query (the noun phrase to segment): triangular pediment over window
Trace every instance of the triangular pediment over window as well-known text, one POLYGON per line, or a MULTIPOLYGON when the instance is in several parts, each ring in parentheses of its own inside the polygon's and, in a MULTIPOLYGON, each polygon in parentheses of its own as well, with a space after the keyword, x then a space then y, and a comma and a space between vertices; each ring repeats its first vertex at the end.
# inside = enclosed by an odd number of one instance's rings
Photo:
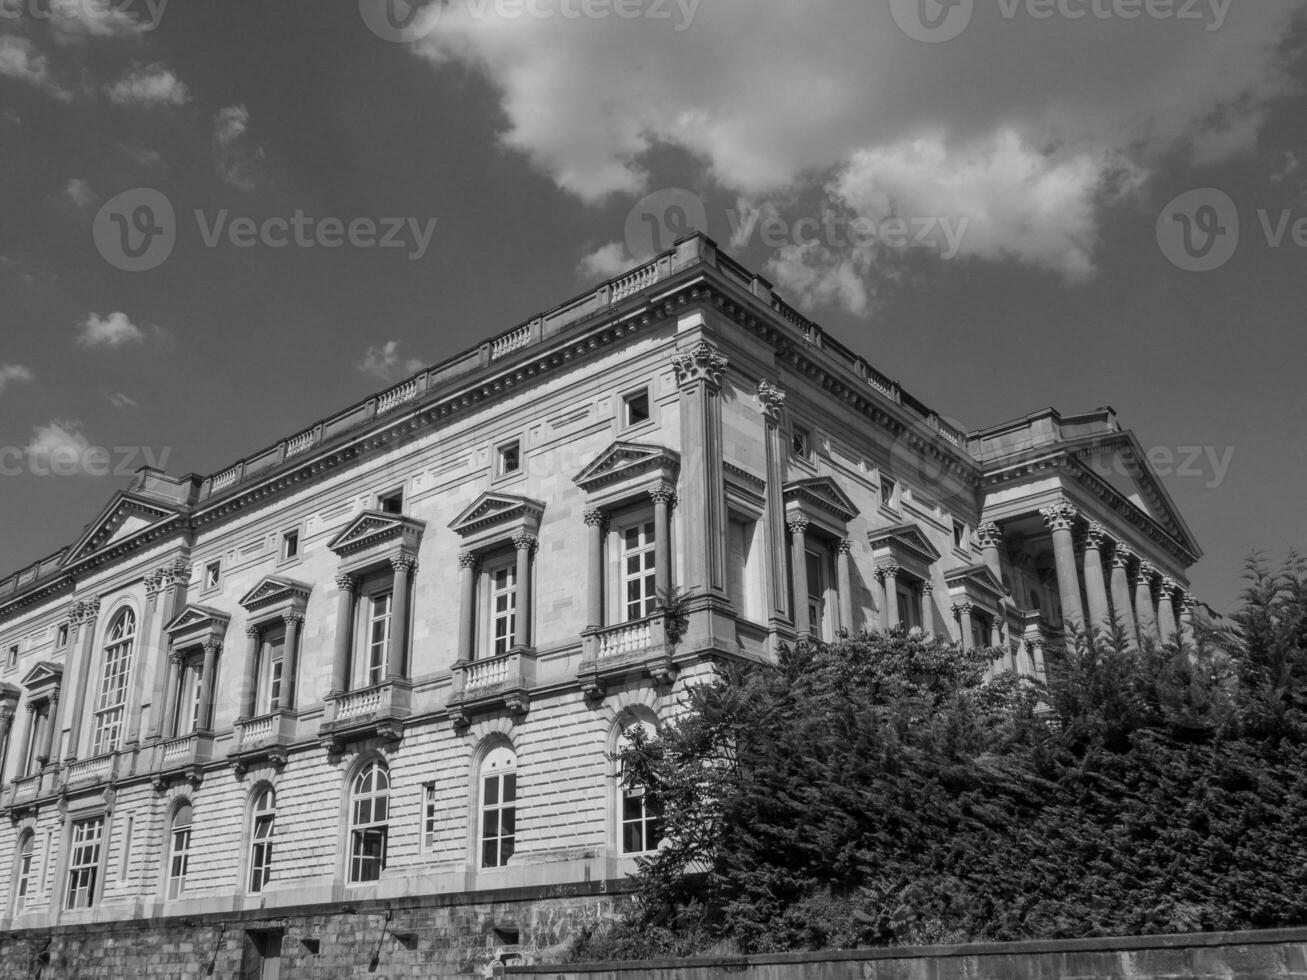
POLYGON ((425 523, 415 519, 374 511, 365 511, 352 519, 346 527, 329 542, 328 549, 341 557, 347 557, 380 545, 395 542, 415 550, 425 527, 425 523))
POLYGON ((908 523, 880 529, 869 532, 868 538, 876 558, 893 558, 902 562, 904 559, 927 566, 931 565, 940 559, 940 553, 923 533, 917 525, 908 523))
POLYGON ((844 524, 850 521, 860 513, 856 506, 835 480, 829 477, 817 477, 789 483, 783 489, 785 504, 800 503, 823 510, 844 524))
POLYGON ((311 586, 297 581, 276 576, 267 576, 241 598, 239 604, 247 610, 259 609, 277 603, 293 600, 306 601, 311 591, 311 586))
POLYGON ((149 528, 161 525, 177 517, 180 511, 151 499, 147 499, 125 491, 120 491, 87 527, 80 538, 69 550, 63 561, 64 565, 71 564, 107 547, 129 538, 149 528))
POLYGON ((545 507, 544 503, 527 498, 495 493, 484 493, 448 526, 461 536, 468 536, 499 525, 520 523, 528 525, 527 530, 537 529, 545 507))
POLYGON ((660 480, 669 485, 674 484, 680 463, 679 453, 661 446, 618 441, 614 443, 602 452, 575 477, 573 482, 589 494, 602 491, 612 485, 649 477, 655 481, 660 480))
POLYGON ((208 626, 215 623, 221 623, 224 627, 230 620, 229 614, 212 608, 196 605, 189 605, 165 627, 165 632, 171 634, 208 626))
POLYGON ((60 665, 46 661, 42 661, 34 665, 22 678, 20 682, 22 687, 30 693, 34 693, 46 688, 58 685, 61 681, 63 669, 60 665))
POLYGON ((945 573, 945 580, 951 592, 964 595, 973 600, 989 605, 1000 605, 1010 592, 984 563, 970 567, 950 570, 945 573))

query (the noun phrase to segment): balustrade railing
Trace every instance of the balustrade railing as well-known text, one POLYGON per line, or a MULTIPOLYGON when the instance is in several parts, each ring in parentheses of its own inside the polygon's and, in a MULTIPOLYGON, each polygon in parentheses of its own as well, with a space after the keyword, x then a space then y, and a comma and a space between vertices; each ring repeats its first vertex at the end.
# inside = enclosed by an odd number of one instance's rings
POLYGON ((531 338, 531 325, 527 324, 517 328, 493 340, 491 347, 491 359, 495 360, 505 356, 527 345, 531 338))
POLYGON ((662 621, 660 616, 607 628, 600 632, 598 639, 598 654, 600 658, 619 656, 644 650, 662 642, 662 621))
POLYGON ((390 390, 378 397, 377 406, 377 413, 381 414, 392 410, 401 405, 416 399, 419 393, 419 379, 415 378, 390 390))

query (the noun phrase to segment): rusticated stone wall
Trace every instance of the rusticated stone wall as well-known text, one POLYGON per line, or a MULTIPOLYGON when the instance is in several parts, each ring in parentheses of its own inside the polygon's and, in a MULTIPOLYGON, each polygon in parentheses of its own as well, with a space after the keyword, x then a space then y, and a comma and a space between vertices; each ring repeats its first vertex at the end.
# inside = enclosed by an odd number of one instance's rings
POLYGON ((508 965, 504 976, 535 980, 721 980, 724 976, 734 980, 1182 980, 1307 980, 1307 928, 1270 931, 938 947, 902 948, 742 957, 728 957, 554 966, 546 964, 508 965))
POLYGON ((619 915, 622 896, 607 893, 604 883, 588 885, 429 897, 416 899, 285 909, 272 918, 252 913, 93 924, 50 930, 0 933, 0 980, 204 980, 209 977, 281 980, 341 980, 348 978, 480 978, 498 975, 506 964, 557 960, 582 926, 619 915))

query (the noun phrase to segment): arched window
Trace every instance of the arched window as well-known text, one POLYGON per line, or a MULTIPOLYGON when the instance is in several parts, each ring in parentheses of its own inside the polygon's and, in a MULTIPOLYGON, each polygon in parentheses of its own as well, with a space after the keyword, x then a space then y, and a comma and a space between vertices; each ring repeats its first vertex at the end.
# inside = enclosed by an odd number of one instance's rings
POLYGON ((35 834, 29 830, 23 837, 18 848, 14 880, 15 886, 13 905, 13 912, 18 913, 24 910, 33 891, 34 885, 33 865, 35 848, 35 834))
MULTIPOLYGON (((662 837, 662 810, 652 804, 643 786, 629 782, 619 755, 618 789, 620 804, 620 827, 623 853, 632 854, 655 850, 662 837)), ((624 728, 618 746, 619 753, 631 746, 633 733, 638 730, 644 743, 656 740, 657 734, 652 725, 647 722, 637 720, 628 723, 624 728)))
POLYGON ((185 802, 179 806, 174 814, 169 839, 169 854, 167 892, 167 899, 176 899, 184 892, 188 870, 193 812, 190 802, 185 802))
POLYGON ((275 793, 272 787, 266 786, 255 797, 251 813, 250 842, 250 880, 249 889, 252 894, 262 892, 272 876, 272 865, 274 841, 276 800, 275 793))
POLYGON ((106 639, 100 688, 96 706, 92 754, 97 756, 114 751, 121 742, 123 718, 137 627, 135 612, 129 608, 124 608, 112 619, 106 639))
POLYGON ((386 865, 388 830, 389 777, 387 768, 379 761, 373 761, 364 767, 354 779, 351 792, 351 821, 349 879, 350 883, 377 881, 386 865))
POLYGON ((481 835, 481 866, 487 868, 503 867, 515 851, 516 783, 516 757, 514 751, 505 745, 492 750, 486 757, 481 766, 480 821, 481 835))

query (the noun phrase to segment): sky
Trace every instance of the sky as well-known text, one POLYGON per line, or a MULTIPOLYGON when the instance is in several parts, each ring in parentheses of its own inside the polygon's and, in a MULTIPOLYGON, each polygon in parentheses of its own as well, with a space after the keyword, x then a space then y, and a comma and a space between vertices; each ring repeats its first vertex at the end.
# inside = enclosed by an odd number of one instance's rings
POLYGON ((1068 414, 1110 405, 1138 436, 1207 555, 1190 573, 1197 594, 1222 612, 1234 606, 1245 556, 1307 547, 1303 513, 1307 262, 1307 0, 454 0, 411 5, 405 0, 239 0, 185 4, 156 0, 0 0, 0 576, 68 545, 139 465, 207 475, 418 369, 507 330, 697 228, 774 281, 779 293, 955 424, 975 430, 1052 406, 1068 414))

